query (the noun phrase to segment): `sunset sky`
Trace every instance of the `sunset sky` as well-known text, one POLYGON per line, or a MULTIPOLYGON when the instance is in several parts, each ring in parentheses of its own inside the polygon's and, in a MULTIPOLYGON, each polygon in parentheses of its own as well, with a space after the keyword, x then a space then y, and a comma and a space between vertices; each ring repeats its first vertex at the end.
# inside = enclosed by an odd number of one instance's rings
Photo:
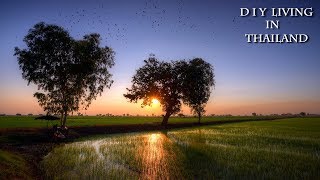
MULTIPOLYGON (((143 60, 153 53, 161 60, 171 60, 188 59, 200 57, 213 65, 216 78, 216 86, 206 107, 207 114, 226 114, 243 115, 255 112, 259 114, 282 113, 298 113, 302 111, 320 114, 320 14, 320 0, 301 1, 293 0, 283 0, 279 1, 271 0, 258 1, 252 0, 213 0, 209 1, 199 0, 146 0, 88 1, 67 1, 63 0, 49 1, 31 1, 3 0, 0 4, 0 16, 1 30, 0 53, 0 114, 31 113, 35 114, 44 113, 32 94, 38 90, 35 85, 27 85, 27 81, 23 80, 14 52, 14 46, 24 47, 23 38, 31 27, 40 21, 61 26, 68 30, 73 38, 79 39, 84 35, 90 33, 97 33, 101 35, 103 44, 112 47, 116 53, 116 64, 112 69, 114 83, 110 89, 106 89, 101 97, 94 101, 88 110, 80 112, 90 115, 111 113, 116 114, 128 113, 134 115, 161 114, 161 109, 158 105, 141 109, 140 104, 129 103, 123 96, 127 87, 132 86, 130 82, 135 70, 143 65, 143 60), (289 7, 313 7, 314 13, 313 17, 272 17, 267 13, 267 17, 240 17, 240 7, 254 8, 289 7), (294 34, 308 34, 310 38, 309 42, 302 44, 250 44, 246 42, 245 33, 294 34), (265 20, 280 20, 280 29, 267 30, 265 20)), ((183 113, 189 114, 190 110, 184 106, 183 113)))

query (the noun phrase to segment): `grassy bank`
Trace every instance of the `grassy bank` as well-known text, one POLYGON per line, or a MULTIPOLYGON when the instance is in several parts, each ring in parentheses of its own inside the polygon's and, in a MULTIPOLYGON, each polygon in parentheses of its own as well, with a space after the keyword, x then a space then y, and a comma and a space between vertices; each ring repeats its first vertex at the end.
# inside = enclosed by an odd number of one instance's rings
MULTIPOLYGON (((168 172, 176 172, 172 168, 180 171, 179 166, 183 169, 183 174, 174 173, 182 177, 220 177, 220 175, 210 173, 205 175, 210 169, 200 170, 204 167, 208 167, 212 166, 225 168, 225 163, 233 163, 229 161, 213 164, 211 162, 221 162, 204 153, 213 152, 219 154, 219 150, 210 150, 211 146, 217 146, 216 148, 234 149, 233 154, 244 151, 251 155, 250 148, 255 147, 259 153, 254 156, 255 158, 266 155, 262 153, 270 150, 269 154, 283 152, 285 158, 292 158, 286 154, 296 154, 295 151, 303 157, 310 156, 305 154, 301 154, 299 149, 292 149, 290 144, 297 142, 297 146, 301 147, 304 153, 307 148, 313 157, 319 157, 319 141, 314 139, 319 138, 319 127, 320 118, 298 118, 268 121, 262 121, 260 120, 273 117, 262 117, 204 117, 202 126, 192 127, 195 126, 196 118, 170 118, 169 124, 167 131, 159 131, 161 118, 151 117, 71 117, 68 122, 72 125, 71 132, 78 135, 72 138, 82 137, 81 139, 92 138, 97 134, 121 133, 126 132, 149 131, 155 133, 144 133, 144 135, 138 134, 134 139, 130 139, 132 134, 122 134, 112 135, 112 137, 121 137, 122 141, 116 138, 111 141, 118 142, 111 147, 120 147, 110 151, 113 153, 127 154, 128 152, 122 152, 122 149, 127 149, 131 154, 131 159, 127 160, 125 155, 115 156, 116 160, 115 166, 119 166, 118 161, 124 164, 123 175, 127 178, 129 168, 129 175, 136 174, 131 177, 141 177, 142 172, 155 172, 152 176, 156 177, 157 171, 145 167, 141 165, 145 161, 138 157, 137 148, 140 148, 141 153, 150 153, 146 149, 154 148, 158 146, 165 147, 162 152, 166 152, 170 158, 174 158, 181 165, 168 166, 169 169, 159 169, 171 174, 168 172), (162 145, 150 147, 150 138, 154 143, 156 139, 161 139, 162 145), (201 169, 191 166, 185 166, 194 163, 199 163, 198 165, 201 169), (209 145, 202 142, 212 142, 219 142, 209 145), (207 135, 203 135, 206 131, 211 132, 207 135), (184 128, 181 130, 173 130, 176 128, 184 128), (201 175, 197 174, 197 170, 201 172, 201 175), (218 132, 213 133, 211 129, 218 132), (244 122, 246 121, 256 121, 254 122, 244 122), (242 125, 248 126, 246 129, 242 125), (198 145, 202 149, 197 149, 198 145), (210 139, 210 137, 219 139, 210 139), (195 134, 195 130, 199 132, 195 134), (184 145, 188 143, 188 147, 184 145)), ((22 116, 0 116, 0 141, 1 145, 0 152, 0 167, 3 173, 0 179, 4 177, 14 177, 26 179, 29 177, 35 178, 43 176, 42 171, 39 171, 39 163, 46 154, 47 154, 57 145, 51 142, 47 135, 48 129, 46 129, 47 121, 34 120, 34 117, 22 116), (25 178, 18 173, 27 171, 25 178)), ((313 171, 314 167, 319 168, 312 158, 306 159, 303 158, 296 162, 302 164, 296 167, 304 169, 304 166, 313 171), (312 163, 304 164, 305 159, 312 163)), ((318 174, 314 172, 304 172, 306 170, 299 170, 298 173, 305 173, 304 178, 316 177, 319 178, 318 174)), ((251 163, 255 166, 270 168, 269 165, 264 167, 264 160, 255 160, 262 165, 251 163)), ((234 162, 239 162, 243 160, 232 157, 234 162)), ((230 154, 227 153, 220 158, 228 158, 230 154)), ((77 154, 69 157, 69 153, 65 158, 78 157, 77 154)), ((99 135, 110 139, 111 135, 99 135)), ((92 147, 89 142, 89 153, 92 152, 92 147)), ((116 175, 119 174, 119 170, 112 170, 116 175)), ((113 176, 113 175, 103 171, 104 175, 113 176)), ((242 175, 237 173, 230 176, 234 177, 242 175)), ((108 145, 102 144, 104 148, 110 149, 108 145)), ((276 161, 278 157, 276 155, 271 162, 276 161)), ((56 176, 49 173, 45 175, 51 177, 56 176)), ((152 156, 159 159, 154 151, 152 156)), ((158 163, 164 161, 163 159, 153 163, 158 163)), ((58 162, 56 168, 62 167, 58 162)), ((253 177, 253 176, 245 174, 245 177, 253 177)), ((45 172, 44 165, 42 162, 42 168, 45 172)), ((96 157, 95 153, 89 155, 96 157)), ((101 153, 106 153, 101 148, 101 153)), ((297 171, 294 167, 291 171, 297 171)), ((69 139, 72 141, 80 139, 69 139)), ((97 172, 95 168, 91 170, 97 172)), ((218 172, 217 168, 214 172, 218 172)), ((297 178, 296 174, 293 178, 297 178)))
MULTIPOLYGON (((162 119, 161 117, 119 117, 85 116, 69 116, 67 122, 67 126, 72 127, 95 126, 118 125, 144 124, 155 123, 153 124, 161 123, 162 119)), ((44 128, 51 127, 55 124, 59 124, 59 121, 55 121, 35 120, 35 116, 0 116, 0 129, 21 128, 44 128)), ((264 116, 227 116, 229 117, 221 116, 215 116, 213 117, 203 117, 201 121, 202 123, 210 122, 219 121, 242 120, 252 120, 267 119, 280 118, 282 117, 264 116)), ((170 124, 183 123, 193 123, 198 122, 198 119, 194 117, 172 117, 168 120, 170 124)))
POLYGON ((34 175, 31 170, 32 170, 29 164, 24 157, 20 154, 19 154, 5 150, 0 150, 0 167, 1 171, 0 175, 0 179, 33 179, 34 175))
POLYGON ((96 178, 101 177, 133 179, 146 178, 205 179, 298 179, 320 179, 320 118, 293 118, 270 121, 260 121, 224 124, 165 131, 157 131, 145 133, 135 133, 112 135, 96 138, 90 138, 55 148, 44 160, 41 164, 47 178, 96 178))

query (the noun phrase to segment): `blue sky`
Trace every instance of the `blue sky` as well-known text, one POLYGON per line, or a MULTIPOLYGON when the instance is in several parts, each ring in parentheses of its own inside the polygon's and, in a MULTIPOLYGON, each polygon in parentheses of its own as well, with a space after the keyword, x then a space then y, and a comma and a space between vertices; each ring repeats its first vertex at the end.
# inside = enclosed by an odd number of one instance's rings
MULTIPOLYGON (((131 78, 151 52, 161 59, 166 60, 188 59, 196 57, 202 57, 214 66, 217 83, 207 107, 207 112, 217 114, 249 114, 253 111, 260 113, 293 113, 304 111, 314 113, 320 113, 320 70, 319 50, 320 44, 319 1, 314 0, 302 1, 285 0, 281 1, 269 0, 261 1, 245 0, 241 1, 233 0, 224 1, 220 0, 205 1, 185 0, 171 1, 167 0, 105 1, 25 1, 0 1, 1 40, 0 45, 0 113, 14 114, 19 113, 42 113, 41 109, 32 95, 38 89, 33 85, 27 86, 27 82, 23 80, 13 50, 15 46, 24 47, 23 38, 33 25, 41 21, 51 24, 56 24, 67 29, 74 38, 79 39, 86 34, 95 32, 101 34, 103 45, 111 46, 116 51, 116 64, 111 70, 115 81, 110 90, 106 90, 92 105, 85 113, 89 114, 104 113, 161 114, 161 109, 157 107, 146 109, 141 109, 139 104, 130 104, 122 95, 130 84, 131 78), (268 13, 266 17, 239 17, 241 7, 253 8, 264 7, 314 7, 314 17, 285 17, 273 18, 268 13), (303 44, 247 44, 244 33, 294 34, 299 33, 309 34, 310 42, 303 44), (266 19, 280 20, 280 29, 266 30, 266 19)), ((184 113, 189 113, 189 109, 183 108, 184 113)))

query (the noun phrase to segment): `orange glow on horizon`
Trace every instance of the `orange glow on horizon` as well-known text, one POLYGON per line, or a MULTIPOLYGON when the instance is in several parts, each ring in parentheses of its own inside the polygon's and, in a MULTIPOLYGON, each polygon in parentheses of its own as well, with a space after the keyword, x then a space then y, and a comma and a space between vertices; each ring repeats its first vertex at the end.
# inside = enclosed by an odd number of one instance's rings
MULTIPOLYGON (((212 114, 221 115, 225 114, 240 115, 251 115, 254 111, 258 114, 269 114, 296 113, 305 112, 315 114, 319 114, 320 100, 281 100, 277 101, 273 100, 258 99, 230 98, 221 95, 209 101, 206 107, 206 114, 208 115, 212 114)), ((140 116, 148 115, 150 116, 155 115, 159 116, 163 114, 160 101, 155 98, 151 98, 151 106, 146 106, 141 109, 141 100, 136 103, 131 103, 121 95, 126 92, 120 88, 119 89, 107 92, 105 92, 94 101, 87 110, 80 108, 78 111, 84 115, 93 115, 110 113, 114 115, 118 115, 129 114, 133 116, 139 115, 140 116)), ((37 100, 33 97, 34 87, 27 87, 27 92, 19 93, 17 89, 26 87, 21 85, 21 87, 13 89, 2 89, 2 93, 7 95, 0 100, 0 114, 15 115, 16 113, 20 113, 26 115, 30 113, 35 114, 44 114, 43 110, 38 104, 37 100)), ((181 108, 181 112, 186 115, 190 115, 190 108, 184 105, 181 108)), ((78 113, 74 113, 75 116, 78 113)))

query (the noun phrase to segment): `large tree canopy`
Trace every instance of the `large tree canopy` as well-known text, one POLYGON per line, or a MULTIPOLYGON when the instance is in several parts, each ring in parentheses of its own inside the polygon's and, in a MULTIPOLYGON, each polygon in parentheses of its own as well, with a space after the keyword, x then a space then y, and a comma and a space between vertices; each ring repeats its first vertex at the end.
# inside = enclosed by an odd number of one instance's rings
POLYGON ((47 113, 61 114, 61 125, 65 126, 67 114, 79 110, 80 105, 87 108, 90 104, 98 95, 102 93, 104 88, 109 88, 113 82, 111 79, 111 75, 108 70, 114 65, 114 51, 109 47, 100 47, 100 34, 92 34, 86 35, 80 40, 73 39, 66 30, 56 25, 50 25, 42 22, 35 25, 24 38, 27 48, 23 49, 16 47, 15 51, 22 74, 23 78, 27 80, 28 84, 33 83, 37 85, 39 91, 34 94, 40 104, 47 113))
POLYGON ((142 100, 142 106, 150 105, 153 98, 158 99, 165 113, 163 117, 162 125, 166 125, 170 116, 179 112, 181 108, 182 102, 190 106, 194 111, 204 113, 204 106, 208 100, 211 92, 210 87, 214 85, 214 79, 213 70, 210 64, 198 58, 189 62, 185 61, 174 61, 168 62, 158 61, 153 55, 144 61, 145 65, 138 69, 132 79, 132 87, 126 91, 129 91, 123 95, 131 101, 129 102, 137 102, 138 100, 142 100))

